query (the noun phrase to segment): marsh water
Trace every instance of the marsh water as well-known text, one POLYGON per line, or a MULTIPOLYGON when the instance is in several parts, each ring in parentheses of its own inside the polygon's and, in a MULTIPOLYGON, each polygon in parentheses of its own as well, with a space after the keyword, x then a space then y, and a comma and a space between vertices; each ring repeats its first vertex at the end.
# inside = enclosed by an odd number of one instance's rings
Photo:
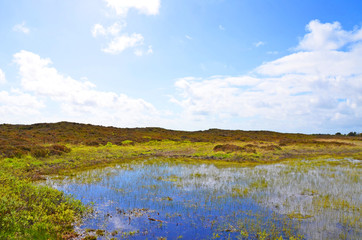
POLYGON ((341 160, 307 161, 301 160, 298 164, 290 162, 274 164, 252 166, 232 164, 193 163, 152 160, 146 161, 120 164, 115 166, 84 171, 67 176, 47 178, 46 184, 72 195, 86 204, 93 206, 94 211, 84 218, 78 230, 81 234, 97 234, 97 239, 270 239, 281 238, 308 239, 361 239, 361 171, 361 161, 348 159, 341 160))

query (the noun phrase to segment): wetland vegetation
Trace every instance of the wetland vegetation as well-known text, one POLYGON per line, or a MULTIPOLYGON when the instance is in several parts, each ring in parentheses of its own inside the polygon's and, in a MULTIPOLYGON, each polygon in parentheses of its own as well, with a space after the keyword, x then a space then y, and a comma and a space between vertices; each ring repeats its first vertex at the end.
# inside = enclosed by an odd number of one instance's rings
POLYGON ((174 131, 157 128, 123 129, 62 122, 53 124, 15 125, 0 125, 0 239, 206 239, 358 239, 362 238, 361 225, 362 198, 361 181, 362 136, 286 134, 262 131, 231 131, 214 129, 195 132, 174 131))

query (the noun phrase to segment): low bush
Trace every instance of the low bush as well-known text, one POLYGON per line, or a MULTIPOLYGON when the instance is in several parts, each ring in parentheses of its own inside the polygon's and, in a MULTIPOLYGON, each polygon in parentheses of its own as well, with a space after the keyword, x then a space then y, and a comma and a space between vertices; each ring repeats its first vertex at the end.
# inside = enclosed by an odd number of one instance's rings
POLYGON ((0 239, 62 239, 63 234, 73 232, 73 225, 74 219, 79 218, 81 214, 85 212, 86 208, 80 202, 69 197, 57 190, 43 186, 37 186, 26 180, 22 179, 0 170, 0 239))
POLYGON ((220 145, 216 145, 213 149, 213 151, 218 152, 218 151, 229 152, 241 151, 244 149, 241 147, 236 145, 230 144, 224 144, 220 145))

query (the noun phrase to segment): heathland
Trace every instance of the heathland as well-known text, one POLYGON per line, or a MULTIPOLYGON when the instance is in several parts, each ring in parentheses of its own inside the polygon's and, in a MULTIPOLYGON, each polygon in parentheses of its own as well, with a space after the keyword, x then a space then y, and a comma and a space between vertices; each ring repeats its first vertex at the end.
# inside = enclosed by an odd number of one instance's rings
POLYGON ((193 226, 205 229, 199 238, 278 239, 298 239, 337 238, 358 239, 361 235, 361 190, 359 186, 361 178, 362 136, 288 134, 266 131, 250 131, 213 129, 193 132, 168 130, 160 128, 116 128, 64 122, 27 125, 0 125, 0 239, 102 239, 119 238, 142 239, 146 236, 152 239, 174 239, 174 231, 182 231, 176 238, 191 237, 196 233, 188 230, 193 226), (105 169, 121 169, 122 176, 117 175, 122 182, 126 176, 130 179, 142 171, 144 182, 131 183, 118 189, 119 198, 129 199, 133 195, 136 200, 140 195, 146 202, 139 202, 140 206, 114 210, 105 210, 104 214, 111 218, 118 214, 119 222, 137 217, 139 224, 145 225, 148 229, 131 229, 120 226, 107 227, 102 219, 103 228, 78 227, 95 211, 100 211, 97 204, 82 199, 95 193, 84 192, 78 196, 69 189, 62 188, 64 179, 90 184, 101 181, 115 173, 104 173, 105 169), (197 190, 192 196, 182 195, 185 188, 197 190), (250 204, 250 209, 241 211, 237 204, 245 205, 246 201, 250 204), (143 207, 151 201, 155 201, 151 209, 143 207), (216 217, 212 214, 225 214, 224 219, 216 217), (205 203, 204 208, 197 203, 201 198, 205 203), (157 222, 157 230, 147 223, 157 222), (209 216, 198 210, 205 210, 207 205, 209 216), (170 228, 175 221, 180 228, 170 228), (196 209, 191 218, 189 208, 196 209), (196 205, 191 200, 197 195, 196 205), (210 182, 219 184, 210 188, 210 182), (164 208, 166 212, 160 212, 157 208, 164 208), (174 212, 174 204, 180 212, 174 212), (168 190, 159 191, 160 187, 168 190), (225 213, 220 207, 225 207, 225 213))

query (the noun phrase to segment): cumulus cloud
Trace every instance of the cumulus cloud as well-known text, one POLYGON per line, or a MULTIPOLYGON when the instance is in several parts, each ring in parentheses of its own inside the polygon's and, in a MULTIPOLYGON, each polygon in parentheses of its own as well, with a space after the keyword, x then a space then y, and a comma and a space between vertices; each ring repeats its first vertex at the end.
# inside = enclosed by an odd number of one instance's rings
POLYGON ((59 104, 64 114, 73 118, 71 119, 86 119, 91 122, 96 123, 114 125, 120 126, 121 125, 131 126, 140 125, 151 122, 150 119, 157 117, 157 112, 153 105, 141 99, 134 99, 122 94, 111 92, 98 91, 93 83, 86 81, 79 81, 60 73, 54 68, 50 66, 52 62, 50 59, 42 58, 38 55, 24 50, 14 54, 14 61, 19 67, 19 72, 21 79, 21 85, 24 90, 32 93, 38 96, 49 98, 59 104))
POLYGON ((321 129, 325 126, 337 126, 362 128, 362 55, 361 28, 348 32, 342 29, 340 23, 321 23, 315 20, 310 22, 307 27, 308 32, 298 45, 299 51, 286 56, 264 64, 257 68, 248 76, 231 77, 227 76, 220 76, 203 79, 187 78, 177 80, 175 84, 180 93, 179 97, 171 100, 183 107, 185 116, 192 118, 205 120, 213 118, 224 119, 251 119, 252 123, 249 127, 261 129, 267 127, 275 130, 290 131, 310 129, 321 129))
POLYGON ((135 55, 138 56, 142 56, 146 54, 148 55, 153 54, 153 49, 151 45, 149 45, 147 50, 145 51, 144 51, 141 49, 136 49, 134 52, 135 55))
POLYGON ((5 73, 0 69, 0 84, 3 83, 7 82, 6 81, 5 73))
POLYGON ((19 123, 19 119, 27 119, 31 116, 39 116, 41 109, 45 107, 42 101, 38 100, 36 97, 18 90, 12 90, 10 93, 6 91, 0 91, 0 109, 1 121, 4 122, 15 123, 19 123))
POLYGON ((102 36, 117 36, 126 25, 126 23, 125 22, 119 23, 121 22, 115 22, 115 23, 108 27, 104 27, 103 25, 99 24, 95 24, 91 32, 92 32, 93 37, 102 36))
MULTIPOLYGON (((138 46, 143 45, 144 37, 140 34, 134 33, 130 35, 126 33, 120 34, 122 30, 126 25, 125 21, 121 23, 117 22, 112 25, 108 27, 104 27, 103 25, 99 24, 95 24, 91 32, 92 32, 93 37, 103 36, 105 37, 109 37, 112 39, 108 42, 107 46, 101 50, 107 53, 114 54, 118 54, 129 48, 137 47, 138 46)), ((143 51, 138 49, 134 51, 135 55, 139 56, 143 56, 143 51)))
POLYGON ((184 107, 185 113, 190 116, 198 117, 203 116, 207 117, 212 115, 246 117, 252 116, 256 113, 247 101, 244 101, 253 94, 248 93, 246 97, 241 94, 243 89, 250 89, 261 80, 249 76, 241 77, 229 77, 219 76, 206 79, 201 79, 189 77, 180 79, 174 84, 181 92, 182 100, 172 99, 175 102, 184 107), (243 108, 243 112, 239 110, 243 108))
POLYGON ((20 23, 22 24, 18 24, 13 27, 13 31, 18 32, 25 33, 23 34, 28 34, 30 33, 30 29, 25 26, 27 24, 24 22, 20 23))
POLYGON ((131 1, 127 0, 104 0, 107 2, 107 6, 113 8, 119 16, 126 16, 128 12, 131 8, 137 9, 140 13, 148 15, 155 15, 159 13, 159 9, 161 4, 159 0, 133 0, 131 1))
POLYGON ((313 20, 307 25, 306 29, 309 33, 305 35, 303 39, 300 42, 297 48, 299 50, 313 51, 328 50, 336 50, 344 46, 349 43, 362 40, 362 29, 356 29, 352 31, 347 31, 343 30, 341 25, 339 22, 329 23, 322 23, 318 20, 313 20))
POLYGON ((101 50, 107 53, 116 54, 120 53, 126 49, 129 48, 137 46, 142 45, 144 40, 143 36, 140 34, 134 33, 131 35, 125 34, 121 36, 116 37, 110 42, 106 48, 105 48, 101 50))
MULTIPOLYGON (((107 6, 115 10, 118 16, 120 16, 123 21, 122 23, 117 22, 107 28, 100 24, 95 24, 91 31, 93 37, 102 36, 107 37, 112 39, 107 43, 107 47, 103 48, 102 51, 107 53, 114 54, 118 54, 124 51, 125 49, 137 47, 143 45, 144 39, 143 34, 135 33, 131 34, 127 33, 120 34, 126 25, 125 19, 129 10, 133 8, 138 10, 139 14, 153 15, 157 15, 161 4, 160 0, 131 0, 133 1, 125 0, 105 0, 107 6)), ((150 54, 154 51, 150 48, 146 51, 139 49, 135 49, 133 53, 137 56, 143 56, 145 53, 150 54)))

